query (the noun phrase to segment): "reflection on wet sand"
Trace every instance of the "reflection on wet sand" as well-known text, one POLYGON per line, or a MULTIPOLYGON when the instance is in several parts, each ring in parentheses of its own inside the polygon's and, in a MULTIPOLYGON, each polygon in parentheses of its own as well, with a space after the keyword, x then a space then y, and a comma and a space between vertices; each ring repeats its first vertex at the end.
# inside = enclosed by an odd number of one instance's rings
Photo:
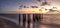
MULTIPOLYGON (((22 18, 21 22, 20 23, 23 23, 22 26, 24 26, 24 28, 25 28, 26 25, 26 28, 60 28, 60 25, 58 24, 59 22, 56 21, 54 17, 56 17, 56 19, 59 19, 58 17, 55 16, 58 16, 58 14, 55 15, 53 14, 53 15, 51 15, 50 14, 49 15, 47 14, 47 15, 44 15, 44 14, 21 14, 20 19, 22 18), (24 22, 22 22, 23 21, 25 20, 26 22, 25 23, 24 22), (33 27, 31 27, 31 24, 34 24, 32 25, 33 27), (53 20, 50 20, 50 19, 53 19, 53 20), (27 24, 24 24, 27 23, 27 24), (25 19, 23 20, 23 19, 25 19), (25 15, 25 16, 24 16, 25 15), (52 16, 53 16, 53 17, 52 16), (49 19, 49 20, 48 19, 49 19)), ((20 24, 21 25, 21 24, 20 24)))

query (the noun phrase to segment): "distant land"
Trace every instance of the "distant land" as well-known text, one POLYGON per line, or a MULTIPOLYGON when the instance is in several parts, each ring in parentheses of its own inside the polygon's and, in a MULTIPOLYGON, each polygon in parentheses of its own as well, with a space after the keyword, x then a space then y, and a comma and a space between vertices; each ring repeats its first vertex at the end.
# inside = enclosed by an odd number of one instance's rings
POLYGON ((4 12, 0 12, 0 14, 19 14, 19 12, 17 11, 8 11, 4 12))

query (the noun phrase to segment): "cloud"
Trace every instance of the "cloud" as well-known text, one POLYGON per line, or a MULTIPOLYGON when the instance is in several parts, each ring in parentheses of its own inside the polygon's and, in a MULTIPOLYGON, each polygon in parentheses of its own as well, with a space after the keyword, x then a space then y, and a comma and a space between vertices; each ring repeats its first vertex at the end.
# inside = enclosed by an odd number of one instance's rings
POLYGON ((41 2, 43 0, 38 0, 36 1, 41 2))
POLYGON ((38 8, 38 6, 31 6, 31 8, 38 8))

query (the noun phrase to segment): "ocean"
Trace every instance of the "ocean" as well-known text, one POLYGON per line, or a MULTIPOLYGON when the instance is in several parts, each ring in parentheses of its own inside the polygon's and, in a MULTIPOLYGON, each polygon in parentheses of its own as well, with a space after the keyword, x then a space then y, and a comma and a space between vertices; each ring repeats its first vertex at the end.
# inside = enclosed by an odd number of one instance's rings
POLYGON ((0 16, 2 16, 13 19, 18 19, 19 18, 19 14, 0 14, 0 16))

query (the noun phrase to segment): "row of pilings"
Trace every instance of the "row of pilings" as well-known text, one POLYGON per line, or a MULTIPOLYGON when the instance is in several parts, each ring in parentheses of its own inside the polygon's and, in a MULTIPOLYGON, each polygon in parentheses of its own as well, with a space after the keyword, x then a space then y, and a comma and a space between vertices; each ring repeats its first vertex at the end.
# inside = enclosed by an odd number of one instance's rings
POLYGON ((25 28, 39 28, 36 26, 40 25, 38 24, 43 18, 43 14, 19 14, 19 22, 20 26, 23 26, 25 28))

